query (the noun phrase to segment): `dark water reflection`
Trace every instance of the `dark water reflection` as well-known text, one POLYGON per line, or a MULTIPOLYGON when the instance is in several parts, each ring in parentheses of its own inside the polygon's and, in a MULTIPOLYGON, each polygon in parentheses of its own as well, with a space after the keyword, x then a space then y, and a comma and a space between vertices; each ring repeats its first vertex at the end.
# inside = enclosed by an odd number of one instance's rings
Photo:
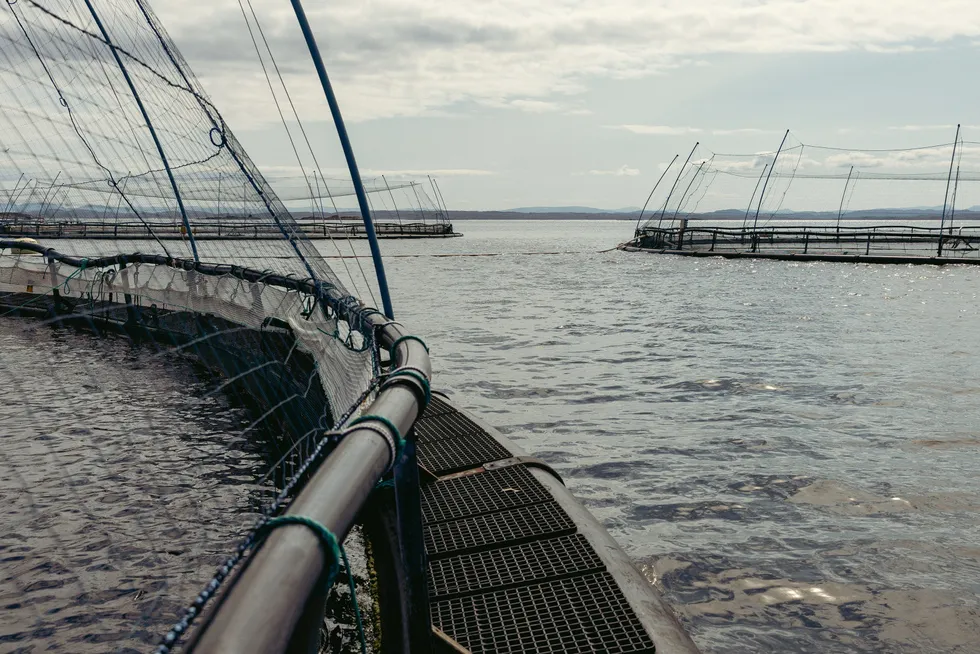
POLYGON ((386 254, 505 253, 494 257, 392 257, 387 262, 398 315, 432 346, 437 383, 554 466, 666 595, 706 652, 976 652, 980 625, 980 374, 980 269, 704 260, 605 251, 632 231, 627 223, 461 223, 463 240, 384 243, 386 254), (567 254, 528 256, 520 253, 562 250, 567 254))
POLYGON ((4 392, 0 408, 0 559, 0 651, 147 651, 204 585, 245 528, 254 521, 255 481, 266 465, 260 449, 248 439, 237 435, 249 422, 244 410, 230 405, 222 394, 208 392, 216 385, 196 374, 190 363, 176 360, 174 355, 156 356, 153 347, 135 347, 122 338, 101 339, 71 330, 54 330, 23 320, 0 318, 0 387, 4 392))

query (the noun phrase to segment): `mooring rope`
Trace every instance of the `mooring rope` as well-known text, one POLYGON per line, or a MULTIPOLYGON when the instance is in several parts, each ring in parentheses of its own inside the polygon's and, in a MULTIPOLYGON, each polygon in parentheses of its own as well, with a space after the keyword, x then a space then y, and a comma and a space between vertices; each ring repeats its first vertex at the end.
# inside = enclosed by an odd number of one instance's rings
POLYGON ((427 353, 429 353, 429 348, 425 342, 419 337, 414 335, 404 335, 395 340, 389 348, 390 351, 394 352, 399 344, 403 342, 411 340, 419 343, 423 346, 427 353))

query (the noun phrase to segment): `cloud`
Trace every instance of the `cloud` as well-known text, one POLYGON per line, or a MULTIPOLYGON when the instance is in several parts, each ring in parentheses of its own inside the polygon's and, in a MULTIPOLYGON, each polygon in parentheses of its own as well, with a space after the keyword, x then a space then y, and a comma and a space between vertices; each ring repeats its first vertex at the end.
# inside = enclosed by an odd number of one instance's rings
POLYGON ((587 175, 604 176, 637 176, 641 173, 639 169, 628 167, 630 166, 624 164, 624 165, 617 169, 611 170, 592 170, 588 171, 587 175))
POLYGON ((605 126, 608 128, 628 131, 635 134, 650 135, 683 135, 700 133, 702 130, 698 128, 686 127, 678 127, 658 125, 624 124, 625 125, 605 126))
POLYGON ((897 131, 906 131, 911 132, 926 131, 955 130, 956 126, 951 124, 931 125, 919 125, 911 124, 913 125, 894 126, 890 126, 886 129, 897 131))
MULTIPOLYGON (((369 3, 346 0, 312 4, 307 9, 338 95, 349 120, 422 115, 463 102, 541 111, 548 105, 582 92, 590 78, 634 79, 680 65, 693 65, 711 55, 734 53, 785 53, 859 50, 896 51, 929 46, 955 38, 980 39, 980 4, 972 0, 725 0, 612 0, 602 3, 502 0, 489 8, 484 0, 375 0, 369 3)), ((159 6, 163 22, 232 123, 276 120, 275 111, 259 106, 268 93, 236 1, 172 0, 159 6)), ((326 118, 324 101, 288 3, 257 4, 265 32, 296 101, 311 117, 326 118)))
POLYGON ((538 100, 517 99, 509 102, 506 106, 512 107, 528 113, 546 113, 558 111, 562 109, 561 105, 557 103, 538 100))
POLYGON ((783 133, 779 130, 754 128, 736 128, 734 129, 714 129, 710 130, 711 134, 716 135, 731 135, 754 134, 776 134, 783 133))
POLYGON ((701 128, 681 126, 650 125, 636 124, 623 124, 625 125, 604 126, 609 129, 625 130, 635 134, 648 135, 676 136, 707 133, 712 135, 723 136, 754 134, 772 134, 783 133, 779 130, 752 128, 701 128))
POLYGON ((369 176, 378 176, 383 175, 393 177, 401 177, 416 178, 430 176, 436 177, 471 176, 486 176, 498 174, 493 171, 478 169, 461 169, 445 169, 423 170, 406 169, 400 170, 377 170, 367 169, 362 171, 363 174, 369 176))

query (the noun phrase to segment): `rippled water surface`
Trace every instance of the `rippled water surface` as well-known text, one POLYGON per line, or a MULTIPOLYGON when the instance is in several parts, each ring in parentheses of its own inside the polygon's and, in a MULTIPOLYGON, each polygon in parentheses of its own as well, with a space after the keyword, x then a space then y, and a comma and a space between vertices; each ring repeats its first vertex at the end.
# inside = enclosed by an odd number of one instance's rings
POLYGON ((604 250, 627 238, 633 227, 625 222, 460 222, 461 240, 383 243, 397 316, 426 338, 432 349, 438 385, 554 466, 666 596, 705 652, 980 652, 980 267, 926 267, 692 259, 604 250), (390 256, 435 253, 492 253, 486 257, 390 256))
MULTIPOLYGON (((437 385, 554 466, 665 595, 705 652, 976 652, 980 618, 980 269, 692 259, 604 250, 629 237, 633 226, 623 222, 565 222, 461 222, 462 239, 383 242, 397 316, 431 345, 437 385)), ((249 486, 263 465, 255 444, 233 437, 243 415, 188 370, 186 378, 122 341, 100 341, 71 332, 41 331, 30 335, 0 319, 2 364, 20 369, 21 387, 9 387, 0 409, 5 463, 21 476, 0 479, 1 651, 31 640, 42 647, 51 628, 68 629, 68 650, 125 648, 152 641, 162 625, 149 622, 145 597, 172 602, 172 611, 194 594, 239 530, 250 505, 249 486), (51 552, 36 541, 37 526, 62 544, 51 552)), ((59 249, 76 252, 84 243, 62 242, 59 249)))
POLYGON ((70 329, 52 329, 26 319, 0 318, 0 467, 0 651, 122 652, 149 651, 203 586, 254 518, 253 485, 265 463, 254 441, 238 436, 249 420, 187 362, 113 336, 103 339, 70 329))

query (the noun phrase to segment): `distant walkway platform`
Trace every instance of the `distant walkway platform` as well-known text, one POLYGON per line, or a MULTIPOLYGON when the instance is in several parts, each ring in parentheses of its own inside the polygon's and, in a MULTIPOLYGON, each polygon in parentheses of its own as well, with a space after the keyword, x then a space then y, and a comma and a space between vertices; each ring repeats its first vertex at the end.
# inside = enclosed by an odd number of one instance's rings
POLYGON ((915 264, 980 264, 980 226, 964 226, 937 228, 896 225, 879 225, 852 227, 781 225, 761 228, 738 228, 682 225, 663 228, 647 227, 637 230, 634 239, 618 247, 625 251, 639 251, 697 257, 751 258, 783 260, 915 264))
MULTIPOLYGON (((55 239, 128 240, 187 240, 186 233, 178 223, 96 222, 58 223, 32 221, 0 222, 0 238, 26 237, 55 239)), ((243 221, 216 220, 197 224, 192 229, 195 240, 283 240, 283 233, 270 225, 243 221)), ((395 223, 382 222, 374 224, 378 238, 398 239, 459 237, 463 235, 455 232, 451 223, 395 223)), ((298 229, 310 240, 342 238, 361 239, 366 238, 365 228, 358 218, 358 222, 297 221, 298 229)))

